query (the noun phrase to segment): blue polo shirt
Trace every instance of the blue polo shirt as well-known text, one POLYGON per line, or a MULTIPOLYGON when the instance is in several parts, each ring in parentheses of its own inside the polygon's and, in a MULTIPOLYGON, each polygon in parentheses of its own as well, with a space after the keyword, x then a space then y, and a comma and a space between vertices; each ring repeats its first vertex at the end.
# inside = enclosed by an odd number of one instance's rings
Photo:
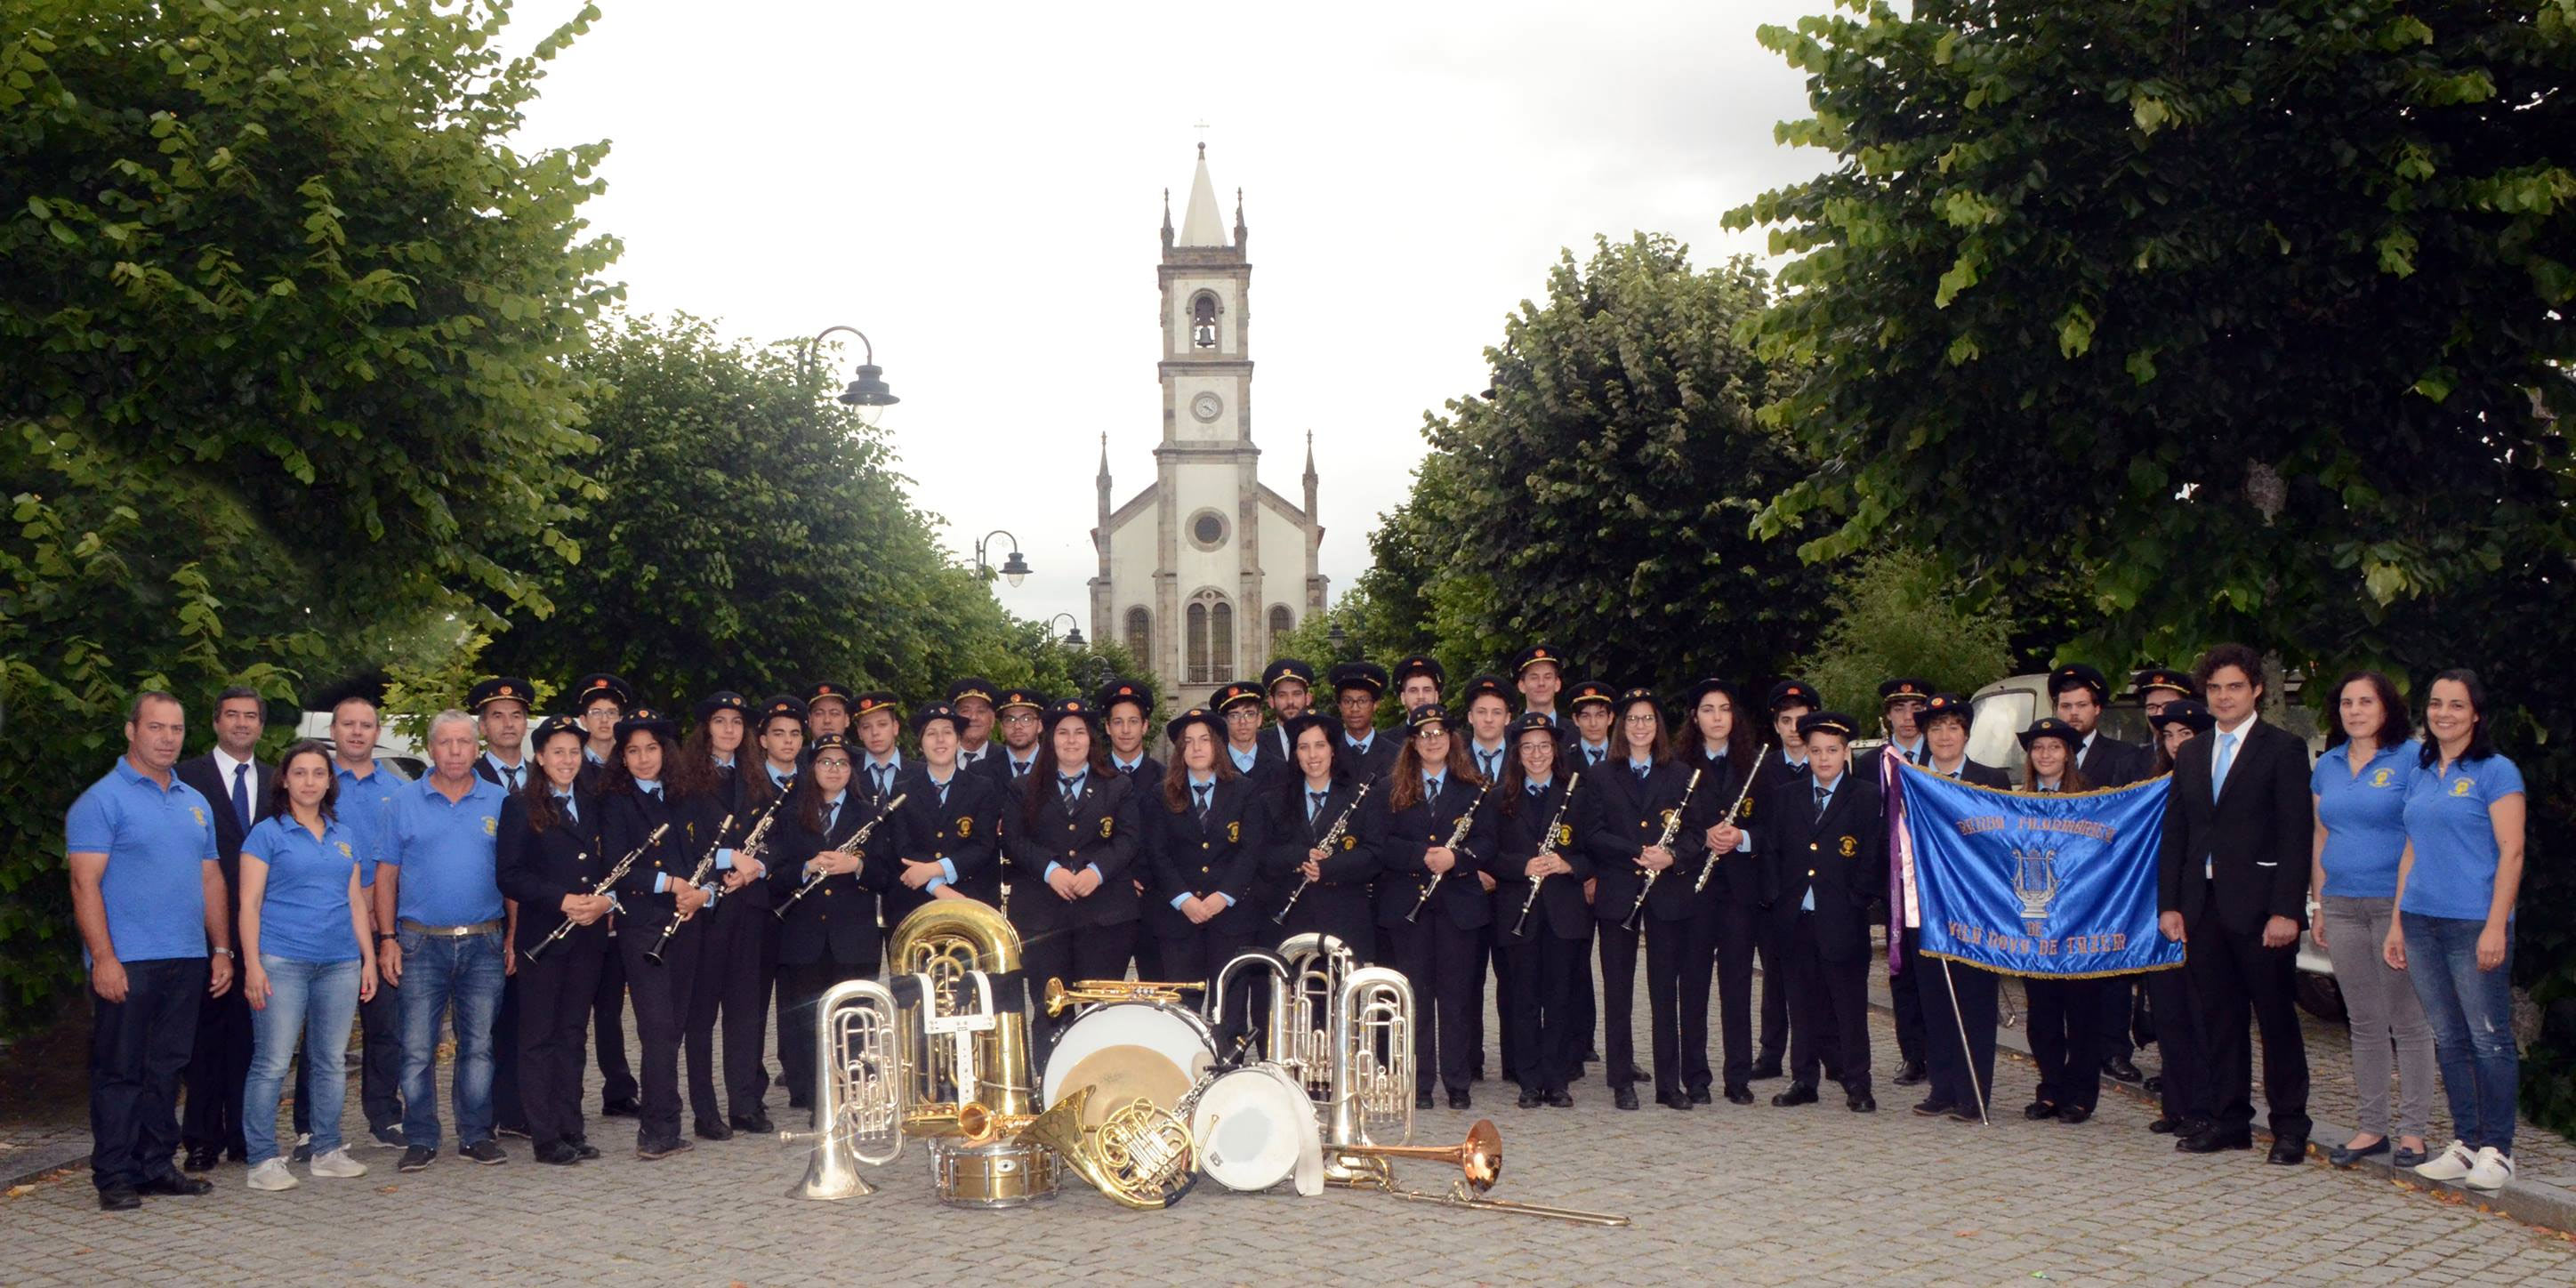
POLYGON ((506 794, 500 786, 473 775, 471 790, 461 799, 451 803, 428 776, 395 792, 387 833, 389 845, 379 860, 402 869, 397 892, 397 917, 432 926, 470 925, 502 918, 505 906, 497 884, 495 858, 498 815, 506 794))
POLYGON ((362 779, 335 761, 333 766, 339 789, 333 809, 338 822, 350 828, 363 886, 372 886, 375 866, 391 845, 387 832, 395 794, 407 783, 385 767, 381 760, 371 762, 371 771, 362 779))
POLYGON ((202 863, 218 859, 209 803, 173 773, 166 789, 122 758, 77 799, 65 817, 66 853, 104 853, 109 857, 100 890, 116 958, 124 962, 207 957, 202 863))
POLYGON ((2499 754, 2482 759, 2457 761, 2446 770, 2421 769, 2410 789, 2404 808, 2404 829, 2416 852, 2401 906, 2402 913, 2484 922, 2489 914, 2500 855, 2488 809, 2494 802, 2525 792, 2522 778, 2514 762, 2499 754))
POLYGON ((2314 763, 2310 787, 2318 802, 2318 819, 2327 831, 2322 857, 2325 873, 2324 895, 2354 898, 2388 898, 2395 894, 2399 862, 2406 842, 2403 808, 2417 773, 2421 746, 2411 740, 2378 749, 2357 776, 2352 772, 2346 748, 2330 749, 2314 763))
POLYGON ((246 837, 241 851, 266 863, 268 870, 260 911, 260 951, 265 955, 307 962, 327 963, 360 960, 348 892, 350 876, 360 866, 357 835, 344 821, 331 821, 320 838, 285 814, 258 821, 246 837))

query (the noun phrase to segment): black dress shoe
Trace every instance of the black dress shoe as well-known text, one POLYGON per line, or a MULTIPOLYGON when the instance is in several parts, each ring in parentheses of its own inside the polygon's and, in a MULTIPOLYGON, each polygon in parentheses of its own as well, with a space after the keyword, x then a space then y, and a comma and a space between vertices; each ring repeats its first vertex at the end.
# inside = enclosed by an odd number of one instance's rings
POLYGON ((1690 1103, 1696 1105, 1713 1103, 1713 1097, 1709 1088, 1704 1086, 1691 1089, 1687 1094, 1690 1103))
POLYGON ((1789 1107, 1817 1103, 1819 1098, 1815 1085, 1793 1080, 1787 1090, 1772 1097, 1771 1102, 1774 1107, 1789 1107))
POLYGON ((2101 1070, 2104 1075, 2124 1084, 2136 1085, 2143 1081, 2143 1074, 2128 1056, 2114 1055, 2102 1061, 2101 1070))
POLYGON ((749 1115, 735 1115, 729 1118, 728 1123, 736 1132, 760 1135, 770 1135, 776 1132, 775 1124, 762 1110, 749 1115))
POLYGON ((2146 1076, 2141 1083, 2141 1089, 2148 1094, 2160 1094, 2163 1083, 2161 1074, 2146 1076))
POLYGON ((1984 1120, 1976 1106, 1964 1104, 1951 1107, 1946 1116, 1953 1121, 1980 1125, 1984 1120))
POLYGON ((1877 1108, 1877 1102, 1868 1090, 1847 1094, 1847 1106, 1850 1111, 1857 1113, 1874 1113, 1877 1108))
POLYGON ((2068 1124, 2081 1124, 2093 1116, 2094 1109, 2079 1105, 2065 1105, 2058 1110, 2057 1117, 2060 1122, 2068 1124))
POLYGON ((579 1158, 584 1161, 594 1160, 603 1157, 600 1150, 583 1139, 572 1143, 572 1147, 579 1158))
POLYGON ((1598 1063, 1603 1059, 1596 1046, 1588 1045, 1581 1056, 1579 1062, 1598 1063))
POLYGON ((2305 1162, 2308 1142, 2304 1136, 2281 1136, 2276 1138, 2267 1156, 2266 1162, 2277 1165, 2294 1166, 2305 1162))
POLYGON ((1637 1110, 1641 1105, 1633 1087, 1622 1086, 1614 1089, 1614 1107, 1620 1110, 1637 1110))
POLYGON ((1682 1092, 1677 1091, 1659 1094, 1657 1098, 1659 1104, 1674 1110, 1687 1111, 1693 1107, 1693 1102, 1682 1092))
POLYGON ((2250 1131, 2230 1132, 2211 1127, 2206 1127, 2198 1132, 2179 1138, 2174 1146, 2179 1153, 2208 1154, 2229 1150, 2250 1150, 2252 1146, 2250 1131))
POLYGON ((2185 1125, 2184 1121, 2166 1117, 2159 1117, 2150 1123, 2148 1129, 2154 1134, 2178 1134, 2185 1125))
POLYGON ((174 1196, 199 1196, 211 1192, 213 1183, 205 1179, 172 1173, 147 1179, 135 1187, 137 1193, 145 1195, 174 1196))
POLYGON ((1910 1112, 1916 1116, 1927 1117, 1938 1117, 1950 1113, 1954 1106, 1950 1102, 1937 1098, 1928 1098, 1912 1106, 1910 1112))
POLYGON ((1545 1103, 1551 1107, 1562 1108, 1572 1108, 1575 1102, 1568 1091, 1559 1090, 1548 1093, 1545 1097, 1545 1103))
POLYGON ((791 1110, 810 1110, 810 1096, 799 1094, 791 1094, 788 1099, 788 1105, 791 1110))
POLYGON ((1928 1080, 1928 1073, 1923 1062, 1918 1060, 1904 1060, 1892 1080, 1894 1085, 1909 1087, 1921 1084, 1928 1080))
POLYGON ((2335 1147, 2329 1154, 2329 1161, 2334 1167, 2345 1168, 2355 1166, 2363 1159, 2390 1153, 2393 1145, 2389 1139, 2383 1136, 2378 1142, 2357 1149, 2348 1145, 2335 1147))
POLYGON ((1652 1075, 1646 1070, 1631 1064, 1628 1070, 1628 1079, 1633 1083, 1644 1083, 1652 1081, 1652 1075))
POLYGON ((185 1154, 182 1165, 183 1170, 190 1172, 202 1172, 211 1170, 220 1164, 221 1150, 211 1149, 189 1149, 185 1154))
POLYGON ((646 1161, 656 1161, 693 1148, 689 1141, 675 1135, 649 1140, 639 1140, 636 1150, 637 1158, 646 1161))
POLYGON ((2041 1099, 2032 1102, 2025 1107, 2024 1114, 2026 1119, 2036 1121, 2055 1117, 2059 1109, 2057 1102, 2041 1099))
POLYGON ((1472 1096, 1466 1088, 1449 1089, 1446 1098, 1448 1107, 1453 1110, 1467 1110, 1472 1108, 1472 1096))
POLYGON ((558 1141, 538 1146, 534 1152, 534 1159, 541 1164, 561 1166, 577 1165, 582 1159, 578 1148, 570 1143, 558 1141))
POLYGON ((1781 1077, 1783 1073, 1781 1062, 1777 1057, 1767 1057, 1756 1060, 1748 1076, 1748 1081, 1758 1081, 1775 1079, 1781 1077))
POLYGON ((704 1118, 694 1120, 693 1128, 694 1134, 701 1139, 713 1141, 722 1141, 731 1139, 733 1133, 731 1128, 723 1122, 704 1118))
POLYGON ((511 1125, 505 1124, 496 1126, 495 1131, 498 1136, 529 1140, 533 1139, 532 1130, 524 1124, 511 1125))
POLYGON ((1518 1095, 1515 1107, 1525 1110, 1538 1108, 1542 1105, 1543 1099, 1539 1094, 1527 1088, 1523 1088, 1518 1095))
POLYGON ((1724 1094, 1729 1103, 1739 1105, 1749 1105, 1754 1103, 1754 1098, 1748 1087, 1740 1084, 1727 1086, 1724 1094))
POLYGON ((1432 1094, 1427 1091, 1417 1092, 1415 1107, 1419 1110, 1431 1109, 1434 1103, 1432 1094))
POLYGON ((137 1210, 141 1205, 141 1197, 134 1188, 118 1186, 103 1189, 98 1192, 98 1203, 101 1210, 112 1212, 137 1210))
POLYGON ((603 1117, 637 1117, 640 1113, 640 1103, 634 1096, 620 1099, 604 1101, 601 1112, 603 1117))

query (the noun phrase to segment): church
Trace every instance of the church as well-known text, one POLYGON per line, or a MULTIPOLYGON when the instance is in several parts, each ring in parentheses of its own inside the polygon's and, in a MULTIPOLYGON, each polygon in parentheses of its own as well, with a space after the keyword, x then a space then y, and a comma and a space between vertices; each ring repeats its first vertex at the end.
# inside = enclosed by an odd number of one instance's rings
POLYGON ((1327 586, 1317 564, 1323 531, 1316 518, 1317 481, 1309 432, 1301 507, 1259 482, 1252 424, 1248 238, 1238 189, 1230 244, 1201 144, 1183 219, 1175 231, 1166 190, 1159 282, 1161 420, 1153 482, 1114 509, 1106 433, 1098 476, 1097 575, 1090 580, 1092 637, 1118 640, 1184 704, 1199 703, 1226 681, 1257 677, 1272 655, 1272 641, 1325 607, 1327 586))

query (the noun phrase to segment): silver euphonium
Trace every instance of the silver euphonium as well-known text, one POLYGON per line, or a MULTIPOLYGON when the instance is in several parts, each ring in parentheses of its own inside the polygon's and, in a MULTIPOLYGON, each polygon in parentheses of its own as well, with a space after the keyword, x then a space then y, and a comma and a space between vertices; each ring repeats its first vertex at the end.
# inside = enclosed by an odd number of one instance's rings
POLYGON ((1414 997, 1404 975, 1384 967, 1362 967, 1348 971, 1334 995, 1330 1018, 1330 1100, 1325 1152, 1325 1179, 1343 1185, 1383 1185, 1387 1178, 1387 1160, 1342 1152, 1345 1147, 1409 1143, 1413 1129, 1414 1089, 1414 997))
POLYGON ((1335 1043, 1331 1027, 1334 1002, 1346 977, 1361 964, 1339 937, 1317 931, 1291 936, 1278 949, 1289 968, 1290 1009, 1281 1051, 1268 1058, 1295 1068, 1303 1085, 1318 1105, 1328 1107, 1331 1099, 1331 1056, 1335 1043))
POLYGON ((791 1197, 832 1201, 876 1192, 859 1174, 857 1165, 883 1166, 898 1157, 903 1147, 901 1091, 908 1080, 911 1062, 894 995, 886 985, 858 978, 833 985, 819 1000, 815 1065, 818 1073, 814 1099, 815 1131, 779 1134, 781 1142, 814 1142, 805 1178, 787 1193, 791 1197))

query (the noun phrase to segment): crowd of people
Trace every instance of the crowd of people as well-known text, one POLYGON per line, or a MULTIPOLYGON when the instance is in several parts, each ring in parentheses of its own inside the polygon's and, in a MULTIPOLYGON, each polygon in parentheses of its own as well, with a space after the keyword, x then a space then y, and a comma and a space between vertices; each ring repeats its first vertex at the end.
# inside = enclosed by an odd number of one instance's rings
MULTIPOLYGON (((1991 789, 2078 793, 2173 775, 2155 881, 2161 933, 2185 946, 2184 970, 2025 982, 2039 1086, 2023 1117, 2082 1124, 2107 1078, 2140 1081, 2131 1038, 2151 1015, 2162 1131, 2195 1154, 2252 1148, 2251 1028, 2260 1028, 2274 1163, 2306 1156, 2307 1065, 2293 1002, 2298 935, 2335 945, 2362 1095, 2360 1134, 2330 1152, 2338 1166, 2374 1156, 2487 1190, 2510 1178, 2517 1071, 2508 986, 2523 834, 2522 783, 2488 731, 2488 696, 2473 673, 2445 671, 2429 686, 2420 739, 2390 680, 2362 672, 2337 684, 2326 756, 2260 715, 2264 668, 2250 648, 2218 646, 2189 673, 2153 666, 2135 675, 2157 742, 2133 747, 2100 730, 2113 687, 2088 665, 2051 673, 2052 713, 2024 729, 2021 780, 1969 758, 1970 702, 1915 678, 1881 685, 1880 742, 1795 679, 1753 695, 1720 678, 1672 694, 1572 680, 1562 653, 1537 644, 1452 691, 1433 658, 1313 668, 1286 658, 1154 727, 1151 687, 1115 679, 1096 694, 1054 698, 969 677, 920 703, 828 682, 754 703, 731 691, 699 698, 687 727, 609 673, 582 676, 531 733, 536 689, 522 677, 489 678, 427 724, 428 773, 408 781, 377 759, 380 712, 364 695, 337 704, 329 733, 260 762, 265 703, 247 688, 216 697, 213 750, 185 761, 186 704, 161 691, 134 700, 123 755, 70 809, 65 844, 96 1014, 90 1060, 94 1184, 107 1210, 211 1188, 201 1174, 237 1158, 257 1191, 367 1172, 340 1135, 351 1021, 362 1031, 361 1104, 368 1133, 410 1173, 433 1165, 446 1137, 434 1089, 442 1028, 454 1032, 450 1110, 460 1157, 499 1165, 510 1135, 551 1166, 598 1158, 583 1090, 595 1065, 599 1118, 633 1118, 636 1156, 652 1161, 739 1133, 769 1133, 768 1021, 791 1106, 813 1097, 816 1001, 836 981, 878 974, 884 930, 930 900, 972 898, 1003 908, 1024 941, 1026 978, 1211 981, 1236 952, 1319 931, 1412 983, 1417 1105, 1469 1108, 1484 1070, 1486 997, 1497 997, 1499 1074, 1524 1110, 1566 1106, 1595 1063, 1617 1109, 1753 1103, 1752 1083, 1787 1078, 1772 1106, 1811 1105, 1830 1081, 1853 1113, 1877 1109, 1867 1017, 1890 860, 1880 756, 1991 789), (2437 1067, 2458 1139, 2429 1150, 2428 1102, 2437 1067), (1633 1051, 1639 961, 1645 970, 1648 1066, 1633 1051), (292 1137, 277 1130, 288 1077, 295 1077, 292 1137)), ((1896 924, 1892 990, 1904 1087, 1923 1087, 1916 1115, 1990 1121, 1999 975, 1920 953, 1916 930, 1896 924)))

